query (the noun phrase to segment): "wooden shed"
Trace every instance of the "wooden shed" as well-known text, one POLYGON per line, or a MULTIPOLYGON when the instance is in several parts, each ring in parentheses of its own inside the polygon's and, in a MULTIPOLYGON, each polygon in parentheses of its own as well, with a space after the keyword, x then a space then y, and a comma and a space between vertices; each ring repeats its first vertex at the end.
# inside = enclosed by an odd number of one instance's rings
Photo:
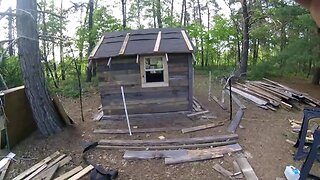
POLYGON ((188 111, 192 110, 193 92, 193 46, 187 35, 185 30, 179 28, 171 29, 151 29, 106 33, 100 40, 92 52, 89 58, 91 63, 96 63, 99 86, 104 115, 124 115, 124 109, 120 86, 124 87, 126 102, 129 114, 161 113, 166 112, 188 111))

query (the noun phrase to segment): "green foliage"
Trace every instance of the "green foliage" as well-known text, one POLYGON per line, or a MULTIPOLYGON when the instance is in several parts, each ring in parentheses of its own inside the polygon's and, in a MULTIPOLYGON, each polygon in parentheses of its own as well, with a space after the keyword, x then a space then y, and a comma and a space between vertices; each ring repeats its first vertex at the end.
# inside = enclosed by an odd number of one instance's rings
POLYGON ((11 88, 23 85, 23 80, 21 68, 19 59, 15 56, 11 57, 6 57, 0 66, 0 73, 3 77, 8 87, 11 88))

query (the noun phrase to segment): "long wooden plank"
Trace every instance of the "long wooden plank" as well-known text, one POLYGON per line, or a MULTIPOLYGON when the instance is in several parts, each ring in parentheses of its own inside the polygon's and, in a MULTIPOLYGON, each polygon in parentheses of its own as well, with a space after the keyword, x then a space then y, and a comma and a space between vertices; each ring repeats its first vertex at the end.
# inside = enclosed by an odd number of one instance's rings
POLYGON ((54 158, 60 154, 61 153, 57 151, 57 152, 54 153, 50 156, 44 159, 36 164, 30 168, 23 172, 13 179, 14 180, 20 180, 27 176, 38 169, 39 168, 43 166, 43 165, 47 163, 54 158))
POLYGON ((22 180, 28 180, 32 179, 47 167, 47 164, 44 164, 35 171, 25 178, 22 180))
POLYGON ((236 179, 242 179, 243 177, 243 175, 241 171, 240 167, 236 161, 234 159, 233 163, 233 167, 234 175, 236 179))
POLYGON ((124 155, 123 156, 124 159, 132 160, 135 159, 148 159, 163 158, 174 157, 186 155, 188 154, 187 150, 183 149, 178 149, 180 150, 167 150, 149 151, 135 151, 129 150, 125 151, 124 155))
POLYGON ((223 126, 224 124, 225 123, 221 122, 217 124, 216 123, 212 123, 204 125, 197 126, 188 128, 185 128, 181 130, 182 133, 186 133, 198 131, 207 129, 211 128, 220 127, 218 126, 223 126))
POLYGON ((226 109, 225 105, 219 100, 218 99, 217 97, 211 94, 210 97, 213 101, 214 100, 224 111, 226 109))
POLYGON ((191 43, 185 31, 186 30, 181 30, 182 35, 187 46, 189 50, 189 51, 193 51, 193 48, 191 43))
POLYGON ((101 140, 99 141, 99 145, 152 145, 171 144, 187 144, 202 143, 206 143, 223 141, 237 139, 239 135, 235 134, 226 134, 228 135, 224 135, 208 136, 204 137, 184 138, 178 138, 159 140, 160 139, 148 140, 111 140, 107 139, 101 140))
POLYGON ((156 42, 154 48, 154 52, 158 52, 159 50, 161 39, 161 31, 159 31, 157 37, 156 42))
POLYGON ((61 167, 68 163, 72 160, 71 156, 66 156, 68 157, 65 157, 61 160, 50 163, 45 170, 40 173, 35 177, 33 178, 36 180, 41 180, 47 177, 48 173, 50 173, 51 172, 53 167, 51 166, 58 165, 58 167, 61 167))
POLYGON ((198 160, 203 160, 215 158, 220 156, 221 158, 221 155, 233 152, 241 151, 242 149, 240 145, 238 144, 231 144, 233 145, 222 146, 208 149, 194 150, 188 150, 188 157, 184 156, 172 158, 166 158, 165 160, 165 164, 174 164, 186 162, 190 162, 198 160))
POLYGON ((173 145, 153 146, 118 146, 98 145, 97 148, 113 150, 117 149, 126 150, 132 149, 133 150, 143 150, 147 149, 152 150, 162 150, 177 149, 181 149, 186 148, 184 149, 191 148, 199 148, 210 147, 214 147, 232 144, 234 144, 238 142, 235 140, 227 140, 229 141, 215 142, 211 143, 195 144, 191 144, 173 145))
POLYGON ((196 112, 197 113, 188 114, 187 117, 191 117, 201 115, 208 113, 210 112, 207 110, 204 111, 196 112))
POLYGON ((232 121, 231 122, 228 128, 228 132, 234 133, 239 125, 242 118, 244 114, 244 111, 241 109, 239 109, 236 114, 232 121))
POLYGON ((119 55, 123 55, 124 53, 129 39, 130 33, 127 33, 124 40, 120 50, 119 53, 119 55))
POLYGON ((220 165, 218 164, 214 164, 213 169, 214 169, 226 177, 230 179, 233 179, 231 178, 233 175, 234 174, 224 168, 220 165))
POLYGON ((81 166, 79 166, 65 173, 54 179, 55 180, 65 180, 77 173, 83 169, 83 167, 81 166))
MULTIPOLYGON (((176 127, 170 127, 154 128, 150 128, 132 129, 132 133, 147 133, 160 132, 177 131, 182 129, 183 127, 178 126, 176 127)), ((128 129, 97 129, 93 131, 93 133, 102 134, 126 134, 128 133, 128 129)))
POLYGON ((258 98, 257 97, 250 94, 242 91, 236 88, 232 87, 231 88, 232 92, 236 93, 253 102, 256 103, 256 104, 261 106, 262 105, 266 105, 268 102, 262 99, 258 98))
POLYGON ((246 158, 237 158, 236 161, 240 167, 242 172, 243 172, 243 173, 247 180, 258 180, 258 178, 255 173, 253 169, 246 158))
MULTIPOLYGON (((246 109, 246 105, 245 107, 238 98, 234 95, 231 96, 233 101, 238 105, 240 109, 246 109)), ((229 96, 230 94, 230 92, 228 90, 226 90, 222 92, 226 92, 229 96)))
POLYGON ((59 164, 56 164, 50 168, 47 172, 45 180, 51 180, 54 175, 58 169, 59 168, 59 164))
POLYGON ((0 180, 4 180, 5 177, 11 161, 10 159, 3 168, 0 176, 0 180))
POLYGON ((94 166, 91 165, 87 166, 87 167, 83 169, 79 172, 68 179, 69 180, 78 180, 79 179, 88 173, 93 169, 94 169, 94 166))
POLYGON ((49 163, 46 169, 48 169, 53 166, 61 160, 66 157, 66 154, 63 154, 61 155, 53 161, 49 163))

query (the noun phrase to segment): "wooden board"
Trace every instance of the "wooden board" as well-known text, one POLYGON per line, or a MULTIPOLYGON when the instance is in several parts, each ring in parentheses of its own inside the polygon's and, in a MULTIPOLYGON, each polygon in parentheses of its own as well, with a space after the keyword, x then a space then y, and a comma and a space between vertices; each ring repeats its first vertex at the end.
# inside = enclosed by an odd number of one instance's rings
POLYGON ((44 164, 41 166, 36 170, 26 177, 22 179, 24 180, 31 180, 32 179, 47 167, 47 164, 44 164))
POLYGON ((65 180, 77 173, 83 169, 83 167, 81 166, 79 166, 65 173, 54 179, 55 180, 65 180))
POLYGON ((234 174, 224 168, 220 165, 218 164, 214 164, 213 169, 214 169, 226 177, 230 179, 233 179, 231 178, 233 175, 234 174))
MULTIPOLYGON (((132 133, 147 133, 160 132, 177 131, 182 129, 184 127, 180 127, 179 126, 175 127, 171 127, 153 128, 143 128, 131 129, 132 133)), ((128 129, 97 129, 93 131, 93 133, 102 134, 127 134, 129 133, 128 129)))
MULTIPOLYGON (((238 98, 234 95, 231 96, 232 97, 232 101, 233 101, 238 105, 240 109, 246 109, 246 105, 245 107, 238 98)), ((230 94, 229 90, 226 90, 222 92, 226 92, 230 97, 230 94)))
POLYGON ((239 125, 242 118, 244 114, 244 111, 241 109, 239 109, 236 114, 232 121, 231 122, 228 128, 228 132, 234 133, 239 125))
POLYGON ((237 158, 236 161, 240 167, 242 172, 243 172, 243 173, 247 180, 258 180, 258 178, 255 173, 251 166, 246 158, 237 158))
POLYGON ((49 169, 48 169, 45 180, 51 180, 54 175, 58 169, 59 168, 59 164, 56 164, 53 166, 49 169))
POLYGON ((182 133, 186 133, 198 131, 207 129, 211 128, 220 127, 218 126, 223 126, 224 124, 225 123, 221 122, 217 124, 216 123, 212 123, 204 125, 197 126, 188 128, 185 128, 181 130, 182 133))
POLYGON ((258 98, 257 97, 242 91, 236 88, 232 87, 231 88, 232 92, 236 93, 253 102, 257 104, 258 105, 266 105, 268 102, 262 99, 258 98))
POLYGON ((63 106, 62 105, 60 100, 56 94, 55 93, 52 97, 53 99, 53 103, 55 108, 59 115, 61 119, 65 124, 70 125, 75 124, 73 120, 68 116, 63 106))
POLYGON ((180 138, 168 139, 160 140, 156 139, 152 140, 111 140, 107 139, 101 140, 99 141, 99 145, 153 145, 172 144, 186 144, 203 143, 207 143, 223 141, 230 140, 238 139, 238 135, 236 134, 227 134, 229 135, 224 135, 208 136, 204 137, 186 138, 180 138))
POLYGON ((187 150, 183 149, 178 149, 180 150, 169 150, 151 151, 136 151, 128 150, 124 152, 123 158, 128 160, 139 159, 148 159, 163 158, 174 157, 186 155, 188 154, 187 150))
POLYGON ((97 148, 113 150, 116 149, 126 150, 130 149, 135 150, 143 150, 147 149, 152 150, 173 149, 180 149, 184 148, 185 149, 190 148, 194 148, 213 147, 226 145, 238 143, 237 142, 236 140, 227 140, 229 141, 215 142, 211 143, 195 144, 189 144, 175 145, 171 145, 153 146, 118 146, 114 145, 110 146, 106 145, 98 145, 97 148))
POLYGON ((68 163, 72 160, 71 156, 68 156, 64 158, 61 160, 60 158, 59 163, 57 160, 58 158, 54 161, 49 164, 45 170, 40 173, 35 177, 33 178, 36 180, 41 180, 47 177, 47 176, 52 170, 52 166, 58 165, 58 167, 61 167, 68 163))
POLYGON ((158 52, 159 50, 161 39, 161 31, 159 31, 157 37, 156 42, 154 48, 154 52, 158 52))
POLYGON ((91 165, 87 166, 87 167, 83 169, 79 172, 68 179, 69 180, 78 180, 79 179, 88 173, 93 169, 94 169, 94 166, 91 165))
POLYGON ((186 30, 181 30, 182 35, 189 50, 192 51, 193 51, 193 48, 191 43, 185 31, 186 30))
POLYGON ((129 38, 130 33, 127 33, 124 40, 120 50, 119 53, 120 55, 124 54, 126 48, 129 38))
POLYGON ((233 145, 222 146, 208 149, 194 150, 188 150, 188 157, 184 156, 172 158, 166 158, 165 160, 165 164, 174 164, 186 162, 190 162, 198 160, 203 160, 215 158, 220 157, 222 157, 223 154, 240 151, 242 150, 241 146, 238 144, 231 144, 233 145))
POLYGON ((219 100, 218 99, 217 97, 211 94, 210 97, 213 101, 214 100, 224 111, 226 109, 225 105, 219 100))
POLYGON ((188 114, 187 117, 191 117, 201 115, 208 113, 210 112, 207 110, 204 111, 196 112, 197 113, 188 114))
MULTIPOLYGON (((50 156, 44 159, 36 164, 30 168, 23 172, 13 179, 14 180, 19 180, 24 178, 38 169, 60 154, 58 151, 54 153, 50 156)), ((36 175, 39 173, 35 174, 36 175)))
POLYGON ((233 161, 233 167, 234 175, 236 179, 242 179, 243 177, 243 175, 239 166, 237 162, 235 161, 233 161))
POLYGON ((0 177, 0 180, 4 180, 5 177, 7 173, 7 171, 9 167, 11 161, 10 159, 2 169, 0 177))

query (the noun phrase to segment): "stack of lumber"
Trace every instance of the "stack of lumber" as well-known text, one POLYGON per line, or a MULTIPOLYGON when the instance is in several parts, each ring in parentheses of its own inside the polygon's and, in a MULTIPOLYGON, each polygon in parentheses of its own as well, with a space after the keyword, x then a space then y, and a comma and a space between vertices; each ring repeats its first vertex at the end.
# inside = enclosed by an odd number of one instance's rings
POLYGON ((179 149, 183 148, 185 149, 192 148, 196 148, 213 147, 234 144, 237 142, 238 136, 237 134, 228 134, 226 135, 222 135, 202 137, 186 138, 163 139, 161 140, 157 139, 151 140, 153 139, 145 140, 114 140, 104 139, 99 141, 97 148, 109 149, 140 150, 148 150, 179 149))
POLYGON ((61 154, 58 151, 37 163, 14 178, 12 179, 15 180, 23 180, 21 179, 28 180, 33 179, 37 180, 41 180, 43 179, 48 180, 52 179, 59 180, 63 180, 67 179, 71 180, 75 180, 79 179, 91 171, 94 167, 90 165, 83 169, 83 167, 79 166, 61 175, 56 175, 57 170, 71 161, 72 159, 71 157, 66 155, 67 154, 61 154))
POLYGON ((279 106, 289 111, 294 107, 296 107, 294 103, 297 102, 303 103, 310 106, 315 107, 320 107, 320 101, 316 99, 309 96, 309 95, 290 88, 286 86, 271 80, 264 78, 264 81, 247 81, 244 83, 237 83, 231 88, 232 92, 237 94, 250 101, 254 102, 258 106, 262 108, 267 110, 269 109, 275 111, 279 106))
POLYGON ((204 109, 200 102, 194 97, 193 98, 193 105, 192 105, 194 113, 195 112, 199 112, 206 111, 206 109, 204 109))

